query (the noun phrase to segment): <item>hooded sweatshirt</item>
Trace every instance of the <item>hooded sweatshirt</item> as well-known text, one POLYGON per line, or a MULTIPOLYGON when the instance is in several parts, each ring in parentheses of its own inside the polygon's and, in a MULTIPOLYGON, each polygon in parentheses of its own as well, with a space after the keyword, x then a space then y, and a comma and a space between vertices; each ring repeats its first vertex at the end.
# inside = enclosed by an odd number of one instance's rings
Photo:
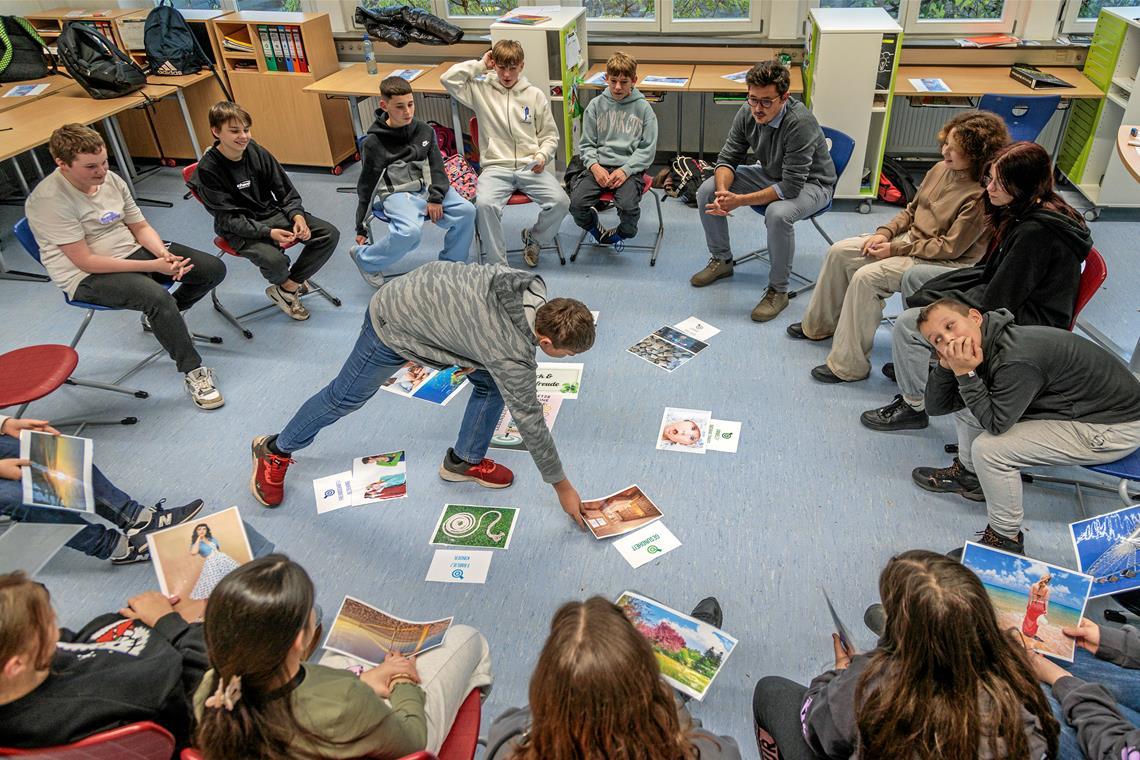
POLYGON ((364 220, 369 210, 377 183, 381 176, 389 167, 401 162, 415 166, 409 173, 418 176, 430 176, 430 184, 427 190, 427 202, 441 204, 449 186, 434 131, 426 123, 414 119, 407 125, 400 127, 389 127, 387 113, 377 108, 375 120, 361 144, 361 171, 357 186, 358 202, 355 221, 357 235, 365 235, 364 220))
POLYGON ((387 281, 372 297, 369 311, 372 325, 381 341, 405 358, 437 369, 453 365, 485 370, 491 375, 544 481, 553 484, 566 478, 536 393, 536 338, 533 328, 533 311, 545 298, 545 285, 539 276, 500 265, 472 266, 455 262, 433 262, 420 266, 402 277, 387 281))
POLYGON ((944 297, 952 297, 984 312, 1005 309, 1011 312, 1019 325, 1040 325, 1068 329, 1073 318, 1081 275, 1081 266, 1092 247, 1091 233, 1083 223, 1067 215, 1035 207, 1014 224, 983 264, 944 274, 930 280, 907 301, 908 306, 922 306, 944 297))
POLYGON ((657 142, 657 121, 654 111, 641 92, 635 88, 623 100, 615 100, 608 88, 591 100, 584 112, 582 135, 579 145, 582 161, 586 169, 600 163, 603 167, 618 167, 629 177, 638 177, 650 167, 655 157, 657 142))
POLYGON ((954 266, 968 266, 980 261, 992 233, 986 221, 982 186, 966 172, 951 170, 943 160, 928 171, 912 201, 888 223, 875 230, 889 239, 891 256, 907 256, 954 266))
POLYGON ((282 166, 269 151, 251 139, 238 161, 232 161, 224 156, 215 144, 201 158, 189 184, 214 218, 214 231, 233 246, 243 240, 270 240, 272 227, 262 222, 277 213, 282 213, 291 221, 296 214, 305 214, 301 198, 282 166))
POLYGON ((559 134, 547 97, 541 88, 530 84, 526 77, 520 75, 514 86, 508 90, 501 84, 495 72, 486 68, 479 58, 456 64, 440 78, 449 95, 474 111, 478 120, 480 166, 485 167, 504 167, 514 170, 524 169, 541 153, 547 166, 553 163, 559 141, 559 134))
POLYGON ((957 376, 937 363, 931 372, 925 394, 927 412, 932 415, 943 415, 967 407, 986 432, 999 436, 1021 420, 1070 420, 1088 423, 1111 424, 1140 420, 1140 380, 1116 357, 1092 342, 1068 331, 1050 327, 1016 325, 1009 310, 1001 309, 985 314, 982 326, 982 361, 973 374, 957 376))

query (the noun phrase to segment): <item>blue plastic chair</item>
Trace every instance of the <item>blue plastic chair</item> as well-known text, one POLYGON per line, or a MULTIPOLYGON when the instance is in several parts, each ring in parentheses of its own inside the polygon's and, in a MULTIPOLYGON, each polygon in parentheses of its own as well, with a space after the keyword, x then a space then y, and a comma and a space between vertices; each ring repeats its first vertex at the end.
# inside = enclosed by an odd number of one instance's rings
MULTIPOLYGON (((165 353, 165 349, 159 348, 142 360, 134 365, 111 383, 103 383, 92 381, 84 381, 75 383, 135 396, 139 398, 145 398, 149 395, 144 391, 124 387, 119 384, 165 353)), ((69 305, 86 310, 84 319, 69 345, 75 349, 91 322, 96 311, 119 311, 120 309, 73 300, 64 294, 65 301, 69 305)), ((13 228, 15 236, 31 257, 41 263, 39 246, 31 230, 26 218, 22 218, 13 228)), ((192 333, 192 337, 197 341, 218 344, 223 342, 221 337, 192 333)), ((163 285, 169 291, 176 284, 172 281, 163 285)))
MULTIPOLYGON (((827 127, 820 127, 829 145, 828 151, 835 166, 837 178, 842 176, 851 158, 855 144, 853 138, 838 130, 827 127)), ((830 247, 835 242, 819 224, 818 218, 832 208, 832 200, 829 200, 825 207, 808 218, 830 247)), ((770 260, 765 246, 733 260, 734 266, 756 259, 770 260)), ((788 297, 792 298, 815 287, 815 281, 792 270, 791 276, 805 283, 803 287, 788 292, 788 297)), ((751 206, 753 211, 765 215, 766 206, 751 206)))
POLYGON ((1060 95, 1036 96, 1009 96, 986 94, 981 97, 978 103, 978 110, 991 112, 1001 116, 1007 127, 1013 141, 1035 141, 1055 112, 1060 101, 1060 95))

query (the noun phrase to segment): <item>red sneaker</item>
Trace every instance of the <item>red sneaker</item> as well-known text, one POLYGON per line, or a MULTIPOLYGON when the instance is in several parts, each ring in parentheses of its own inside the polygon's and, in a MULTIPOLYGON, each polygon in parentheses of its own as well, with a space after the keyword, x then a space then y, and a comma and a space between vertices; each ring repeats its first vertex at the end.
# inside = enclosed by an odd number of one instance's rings
POLYGON ((489 488, 504 488, 510 486, 513 482, 513 474, 511 470, 500 464, 488 458, 484 458, 480 463, 474 465, 461 461, 457 464, 452 464, 452 452, 450 449, 439 469, 439 474, 442 479, 452 482, 472 481, 489 488))
POLYGON ((284 480, 288 467, 294 460, 290 457, 277 455, 271 452, 267 445, 271 436, 263 435, 254 438, 252 444, 253 471, 250 483, 250 489, 257 501, 268 507, 276 507, 282 503, 284 494, 284 480))

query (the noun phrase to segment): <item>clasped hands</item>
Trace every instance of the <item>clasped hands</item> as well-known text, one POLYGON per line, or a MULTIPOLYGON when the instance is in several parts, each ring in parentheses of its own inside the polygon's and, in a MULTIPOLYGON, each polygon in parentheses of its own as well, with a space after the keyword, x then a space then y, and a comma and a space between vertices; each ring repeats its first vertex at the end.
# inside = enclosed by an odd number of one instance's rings
POLYGON ((292 244, 297 241, 308 241, 311 236, 311 231, 306 222, 303 214, 296 214, 293 218, 294 224, 292 230, 273 228, 270 232, 270 237, 279 247, 284 248, 292 244))
POLYGON ((618 188, 629 178, 625 171, 619 168, 612 171, 608 171, 599 164, 595 163, 590 167, 590 171, 595 180, 600 187, 613 190, 618 188))
POLYGON ((706 205, 705 209, 707 214, 715 216, 721 216, 726 217, 731 216, 731 211, 746 204, 742 199, 742 195, 726 190, 717 189, 714 193, 712 201, 706 205))

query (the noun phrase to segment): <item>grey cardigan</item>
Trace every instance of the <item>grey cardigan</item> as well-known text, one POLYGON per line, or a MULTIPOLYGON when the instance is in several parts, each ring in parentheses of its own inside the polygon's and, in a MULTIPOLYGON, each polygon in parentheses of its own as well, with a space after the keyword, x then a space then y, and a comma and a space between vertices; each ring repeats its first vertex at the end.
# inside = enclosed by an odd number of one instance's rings
POLYGON ((500 265, 480 266, 438 261, 422 265, 405 276, 387 281, 372 297, 368 311, 371 323, 381 341, 405 358, 436 368, 454 365, 488 371, 495 383, 546 483, 557 483, 565 478, 556 447, 544 420, 542 406, 536 395, 536 338, 523 309, 523 295, 536 280, 541 285, 541 277, 500 265))

